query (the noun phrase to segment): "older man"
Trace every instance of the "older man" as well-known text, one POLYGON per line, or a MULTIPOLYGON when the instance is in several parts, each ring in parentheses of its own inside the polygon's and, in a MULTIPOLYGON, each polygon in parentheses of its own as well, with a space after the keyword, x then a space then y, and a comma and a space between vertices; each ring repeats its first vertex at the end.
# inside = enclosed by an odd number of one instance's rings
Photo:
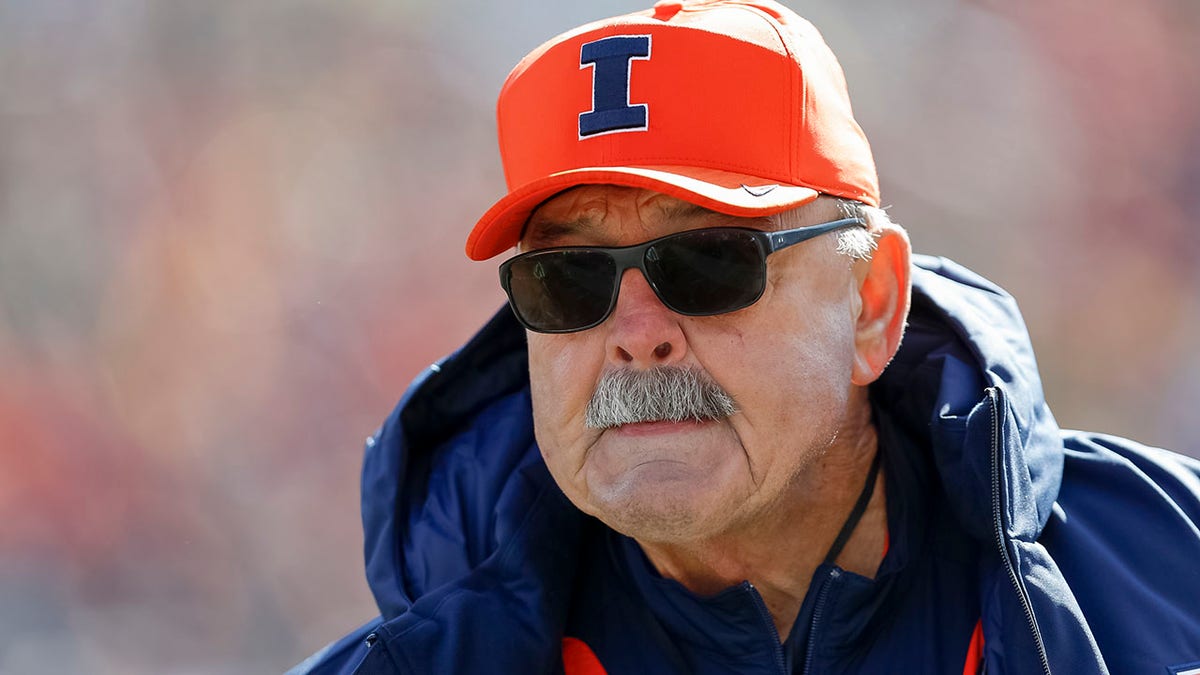
POLYGON ((304 663, 298 673, 441 673, 1101 673, 1200 672, 1200 467, 1189 460, 1119 439, 1060 432, 1044 402, 1027 336, 1012 299, 990 283, 945 260, 911 259, 907 235, 881 211, 874 162, 851 110, 840 67, 812 26, 772 0, 662 1, 649 11, 587 25, 547 42, 516 67, 499 95, 499 138, 510 192, 483 216, 468 238, 467 255, 484 260, 516 247, 499 272, 511 304, 468 345, 421 377, 368 447, 364 481, 367 569, 382 616, 304 663))

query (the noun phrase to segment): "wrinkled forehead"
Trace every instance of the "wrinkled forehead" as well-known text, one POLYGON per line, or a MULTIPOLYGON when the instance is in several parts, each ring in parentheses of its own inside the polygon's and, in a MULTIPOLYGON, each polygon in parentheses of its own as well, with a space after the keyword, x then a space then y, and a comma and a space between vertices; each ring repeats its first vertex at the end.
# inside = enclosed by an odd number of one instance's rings
POLYGON ((558 193, 535 208, 525 225, 520 242, 521 251, 526 251, 571 243, 588 242, 597 245, 617 245, 621 242, 644 240, 683 230, 733 225, 769 229, 771 221, 768 217, 744 218, 724 214, 672 196, 646 189, 612 185, 580 185, 558 193))

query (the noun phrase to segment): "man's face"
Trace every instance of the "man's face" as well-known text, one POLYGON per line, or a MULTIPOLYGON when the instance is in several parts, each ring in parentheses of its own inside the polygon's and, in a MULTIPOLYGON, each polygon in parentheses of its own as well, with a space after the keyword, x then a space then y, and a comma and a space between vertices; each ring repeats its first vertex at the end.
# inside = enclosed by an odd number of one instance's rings
MULTIPOLYGON (((550 472, 573 503, 615 529, 643 541, 672 542, 714 537, 753 523, 757 516, 820 478, 807 470, 836 437, 847 412, 855 350, 854 330, 859 307, 858 284, 847 257, 835 253, 835 235, 827 235, 769 256, 767 288, 759 301, 748 308, 717 316, 691 317, 673 313, 660 302, 639 270, 628 270, 621 281, 616 308, 604 323, 587 331, 565 334, 528 333, 535 433, 550 472), (662 365, 701 369, 734 398, 739 411, 726 418, 707 422, 648 422, 600 430, 585 427, 585 409, 602 374, 613 369, 651 369, 662 365)), ((523 250, 572 245, 625 246, 684 230, 722 226, 772 229, 769 220, 732 217, 710 212, 657 192, 613 186, 581 186, 560 194, 541 205, 531 217, 521 245, 523 250)), ((822 199, 800 208, 801 224, 813 224, 841 217, 832 200, 822 199)))

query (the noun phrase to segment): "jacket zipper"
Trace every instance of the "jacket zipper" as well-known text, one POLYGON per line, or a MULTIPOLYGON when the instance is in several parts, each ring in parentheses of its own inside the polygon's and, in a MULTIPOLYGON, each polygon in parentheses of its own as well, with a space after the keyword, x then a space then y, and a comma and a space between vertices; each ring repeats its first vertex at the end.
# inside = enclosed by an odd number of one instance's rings
POLYGON ((1044 675, 1052 675, 1043 640, 1036 622, 1030 601, 1022 585, 1006 546, 1001 507, 1001 478, 1002 452, 999 422, 999 393, 997 387, 988 387, 987 392, 990 404, 992 428, 991 484, 993 520, 996 543, 1002 558, 1010 580, 1020 601, 1042 665, 1044 675))
POLYGON ((755 601, 755 605, 759 612, 761 617, 767 626, 772 642, 775 660, 778 671, 781 675, 786 675, 783 647, 778 630, 761 596, 750 582, 744 582, 746 588, 752 592, 752 596, 755 601))
POLYGON ((810 673, 814 659, 818 626, 823 612, 823 608, 830 588, 835 580, 840 577, 841 570, 834 566, 830 571, 828 578, 819 591, 810 626, 808 645, 804 668, 802 673, 806 674, 810 673))

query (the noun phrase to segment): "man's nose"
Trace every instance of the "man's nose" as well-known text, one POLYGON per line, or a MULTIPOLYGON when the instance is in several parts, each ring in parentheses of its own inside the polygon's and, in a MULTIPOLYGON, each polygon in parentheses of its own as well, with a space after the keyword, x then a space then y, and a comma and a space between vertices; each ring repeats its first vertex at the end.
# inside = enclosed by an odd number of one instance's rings
POLYGON ((621 282, 617 303, 608 321, 609 329, 606 345, 606 358, 611 365, 618 367, 633 367, 643 369, 679 363, 687 353, 686 338, 680 325, 681 316, 663 305, 639 269, 626 270, 621 282))

